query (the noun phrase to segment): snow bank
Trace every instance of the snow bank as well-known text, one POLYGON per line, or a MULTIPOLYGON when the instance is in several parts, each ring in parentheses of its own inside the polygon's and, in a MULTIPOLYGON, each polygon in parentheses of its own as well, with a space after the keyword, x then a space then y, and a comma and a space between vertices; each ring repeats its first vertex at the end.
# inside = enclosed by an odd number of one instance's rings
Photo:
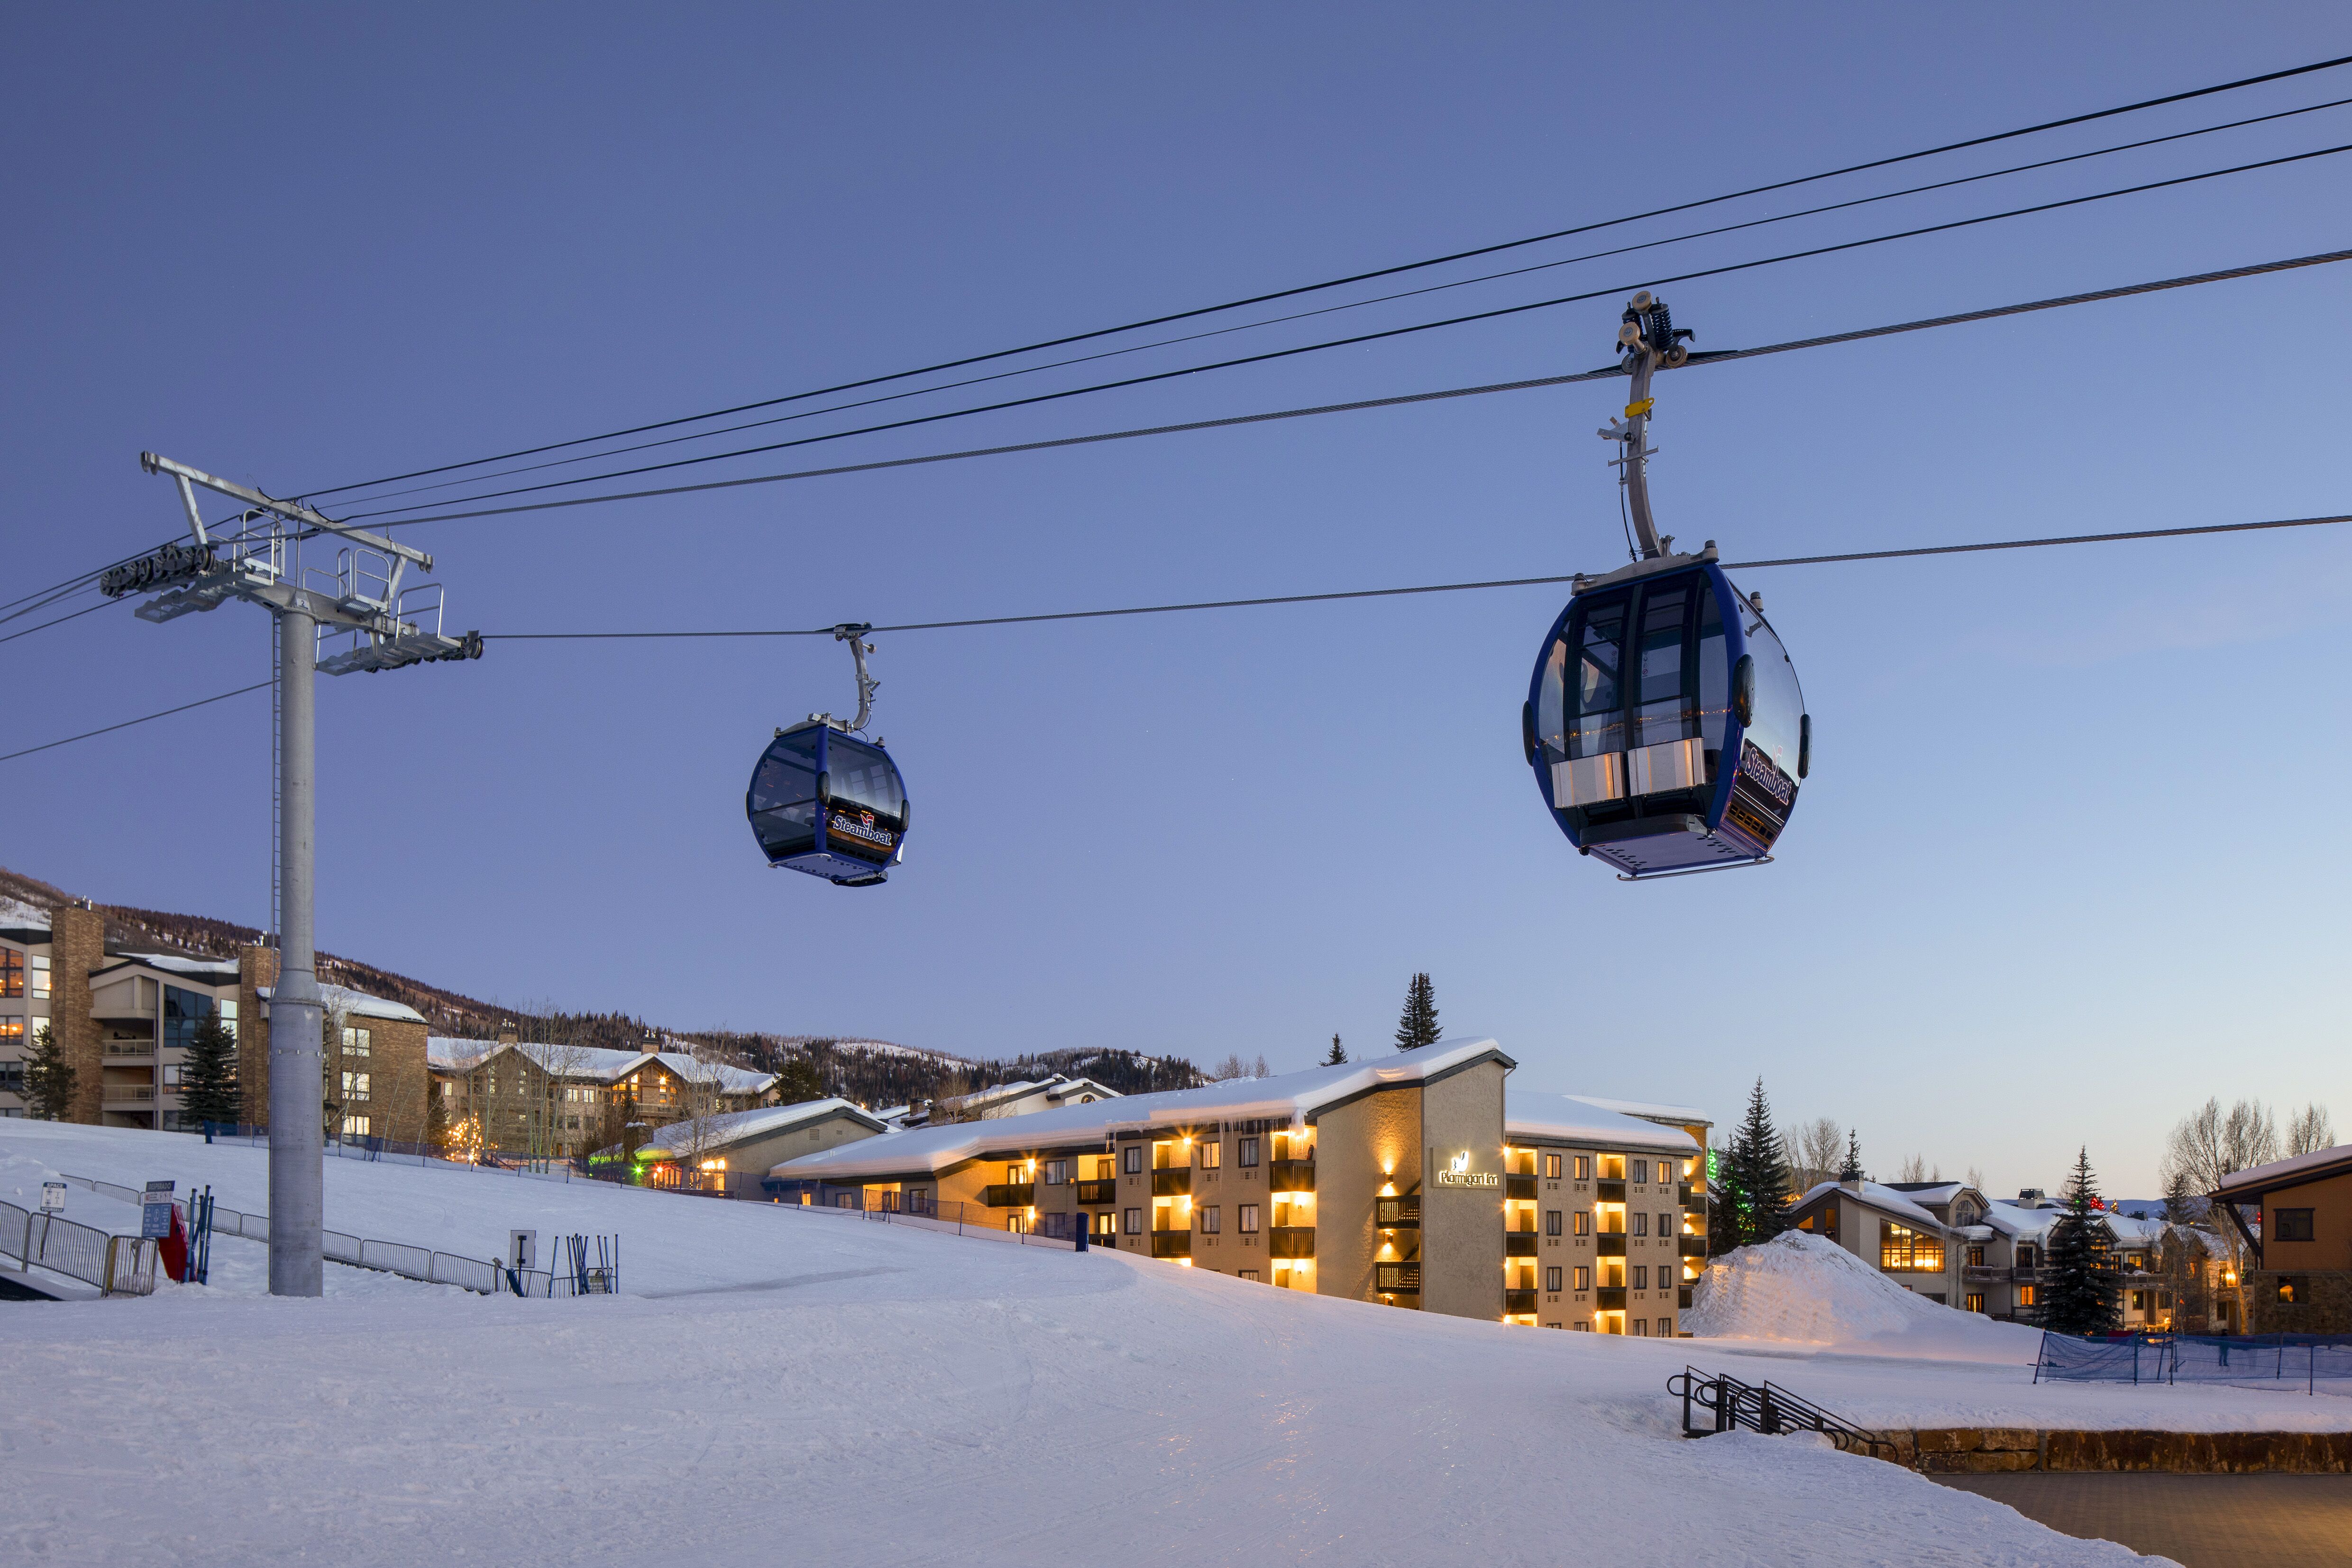
POLYGON ((1798 1342, 1944 1359, 2032 1363, 2041 1343, 2039 1331, 1956 1310, 1905 1289, 1830 1239, 1799 1231, 1789 1231, 1771 1242, 1738 1248, 1709 1267, 1695 1289, 1694 1306, 1683 1316, 1683 1326, 1697 1337, 1798 1342))

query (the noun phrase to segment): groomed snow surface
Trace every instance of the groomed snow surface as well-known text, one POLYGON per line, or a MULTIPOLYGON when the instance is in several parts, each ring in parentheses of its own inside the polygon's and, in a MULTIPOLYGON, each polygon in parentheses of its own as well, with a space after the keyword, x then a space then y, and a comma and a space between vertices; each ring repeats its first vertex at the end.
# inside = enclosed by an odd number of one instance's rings
MULTIPOLYGON (((2118 1546, 2057 1536, 1999 1504, 1806 1440, 1739 1435, 1684 1442, 1663 1383, 1687 1361, 1726 1369, 1781 1383, 1852 1415, 1858 1393, 2007 1410, 2037 1394, 2021 1362, 1888 1359, 1774 1340, 1658 1341, 1529 1331, 1321 1299, 1156 1263, 961 1238, 841 1215, 462 1170, 329 1161, 327 1224, 357 1235, 488 1257, 511 1226, 623 1234, 625 1295, 611 1300, 491 1300, 330 1265, 324 1300, 266 1298, 258 1243, 216 1240, 214 1285, 105 1303, 0 1305, 1 1563, 157 1563, 1108 1564, 1113 1563, 1550 1564, 1666 1542, 1722 1564, 2103 1564, 2141 1561, 2118 1546)), ((8 1121, 0 1128, 0 1197, 29 1206, 50 1169, 134 1185, 166 1175, 245 1210, 266 1206, 266 1152, 185 1136, 8 1121)), ((2192 1391, 2072 1388, 2052 1395, 2136 1426, 2192 1391)), ((2221 1389, 2195 1392, 2281 1413, 2291 1402, 2221 1389)))

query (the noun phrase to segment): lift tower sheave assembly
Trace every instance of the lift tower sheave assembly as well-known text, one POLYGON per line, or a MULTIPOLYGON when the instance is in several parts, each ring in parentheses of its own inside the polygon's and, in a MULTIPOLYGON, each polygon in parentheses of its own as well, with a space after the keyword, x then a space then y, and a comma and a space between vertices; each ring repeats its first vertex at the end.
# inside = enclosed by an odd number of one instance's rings
POLYGON ((337 675, 480 657, 480 634, 445 635, 439 584, 404 582, 410 570, 430 571, 431 555, 152 453, 141 454, 142 468, 174 479, 193 540, 174 542, 105 573, 99 586, 109 598, 156 591, 135 614, 156 623, 216 608, 234 597, 260 605, 277 617, 277 669, 280 696, 278 762, 278 974, 269 1004, 269 1292, 277 1296, 317 1297, 322 1291, 322 998, 316 977, 314 940, 315 724, 314 670, 337 675), (231 499, 244 509, 226 523, 206 524, 194 492, 200 488, 231 499), (334 570, 303 566, 302 546, 314 539, 334 542, 334 570))

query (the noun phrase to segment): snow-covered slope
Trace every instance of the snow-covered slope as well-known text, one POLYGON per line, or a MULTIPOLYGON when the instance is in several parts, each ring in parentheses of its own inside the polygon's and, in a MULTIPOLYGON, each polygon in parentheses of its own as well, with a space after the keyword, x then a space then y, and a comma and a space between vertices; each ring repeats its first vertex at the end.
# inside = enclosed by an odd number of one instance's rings
MULTIPOLYGON (((1682 1441, 1663 1384, 1695 1343, 1544 1332, 1325 1300, 1157 1263, 979 1242, 815 1211, 403 1166, 330 1163, 326 1215, 338 1228, 481 1255, 511 1226, 623 1233, 627 1297, 557 1301, 485 1299, 383 1278, 374 1291, 300 1302, 259 1298, 258 1245, 219 1241, 223 1289, 163 1289, 147 1300, 0 1307, 1 1447, 15 1484, 0 1514, 0 1563, 409 1564, 420 1561, 903 1564, 1185 1563, 1557 1564, 1636 1527, 1706 1542, 1710 1560, 1760 1564, 2109 1564, 2137 1561, 2117 1546, 2063 1539, 1991 1502, 1801 1441, 1739 1436, 1682 1441)), ((207 1181, 231 1204, 260 1207, 265 1154, 162 1134, 0 1122, 6 1185, 55 1167, 110 1181, 207 1181)), ((2016 1396, 2033 1393, 2011 1369, 1963 1367, 2016 1396)), ((1841 1408, 1807 1366, 1771 1373, 1841 1408)))
POLYGON ((1790 1230, 1770 1242, 1736 1249, 1706 1268, 1683 1324, 1694 1336, 1801 1342, 1934 1358, 2032 1363, 2041 1341, 2039 1331, 1956 1310, 1905 1289, 1828 1238, 1790 1230))

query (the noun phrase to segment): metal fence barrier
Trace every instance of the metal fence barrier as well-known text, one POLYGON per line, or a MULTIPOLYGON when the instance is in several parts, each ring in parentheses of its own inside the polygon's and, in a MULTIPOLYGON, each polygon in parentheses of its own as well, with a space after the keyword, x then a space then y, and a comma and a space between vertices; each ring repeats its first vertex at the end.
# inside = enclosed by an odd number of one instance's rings
POLYGON ((96 1287, 105 1294, 146 1295, 153 1290, 157 1249, 153 1242, 132 1237, 119 1237, 47 1212, 28 1211, 12 1204, 0 1203, 0 1254, 16 1258, 21 1272, 37 1266, 96 1287))
POLYGON ((2278 1388, 2304 1381, 2307 1394, 2315 1394, 2317 1383, 2352 1384, 2352 1334, 2187 1335, 2137 1333, 2084 1338, 2044 1331, 2033 1381, 2199 1384, 2278 1388))

